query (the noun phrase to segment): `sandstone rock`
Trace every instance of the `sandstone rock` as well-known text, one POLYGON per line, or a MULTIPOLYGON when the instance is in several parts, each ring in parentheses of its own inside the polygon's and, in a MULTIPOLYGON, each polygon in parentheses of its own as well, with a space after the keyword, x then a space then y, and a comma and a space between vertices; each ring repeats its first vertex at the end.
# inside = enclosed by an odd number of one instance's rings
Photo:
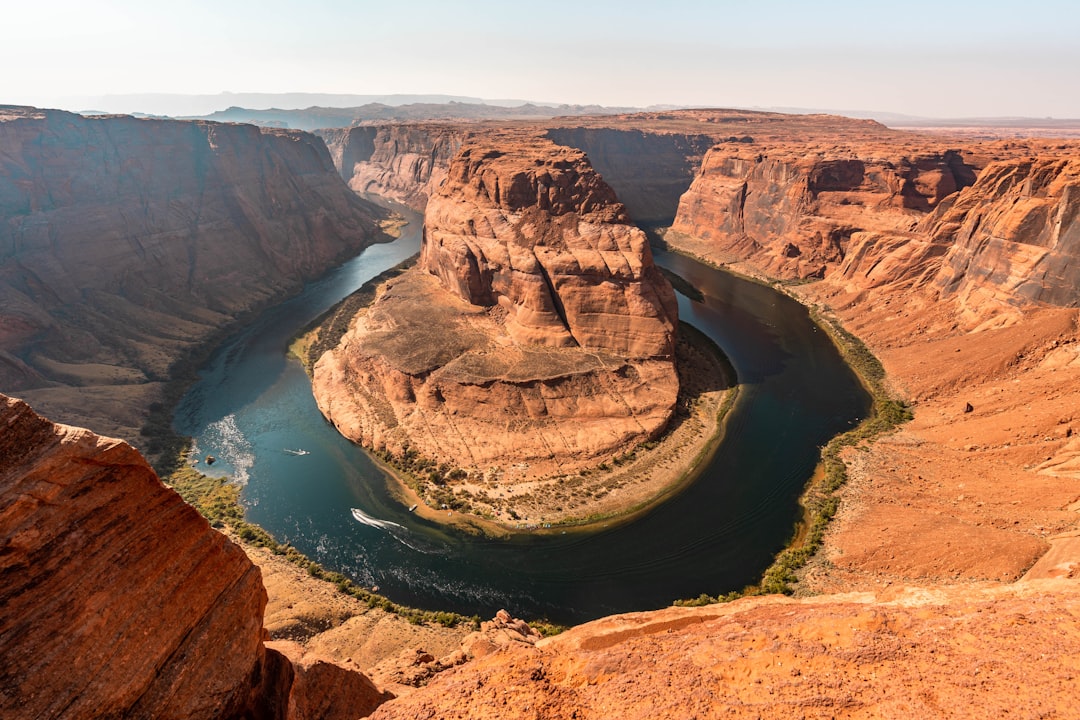
POLYGON ((426 123, 415 125, 364 126, 321 131, 342 177, 356 193, 375 195, 400 202, 422 212, 428 199, 444 180, 451 161, 470 134, 462 125, 448 125, 444 123, 426 123))
POLYGON ((681 196, 689 187, 705 153, 717 142, 715 135, 696 132, 641 128, 601 127, 552 127, 545 135, 558 144, 576 148, 585 152, 592 165, 615 191, 635 222, 643 224, 671 224, 681 196))
POLYGON ((314 654, 306 653, 292 643, 269 643, 272 650, 291 660, 295 675, 289 691, 287 720, 351 720, 368 716, 378 706, 394 697, 393 693, 382 691, 366 676, 314 654))
POLYGON ((633 227, 613 192, 592 169, 582 153, 559 148, 538 146, 512 152, 467 147, 454 161, 448 181, 428 204, 425 241, 421 253, 421 266, 442 280, 443 285, 473 305, 498 306, 507 311, 506 331, 517 342, 612 351, 634 357, 671 357, 677 309, 672 291, 652 262, 645 234, 633 227))
POLYGON ((1015 316, 1015 306, 1037 302, 1074 308, 1080 301, 1080 271, 1075 260, 1080 251, 1080 161, 1075 157, 1049 157, 1037 160, 1000 161, 985 168, 976 183, 922 221, 920 228, 936 242, 950 247, 933 282, 941 297, 956 297, 970 327, 1004 313, 1015 316))
POLYGON ((128 444, 43 420, 21 401, 0 397, 0 716, 15 718, 241 718, 323 717, 323 713, 289 713, 290 693, 311 708, 337 706, 371 684, 364 677, 338 668, 300 668, 299 677, 288 659, 263 645, 262 613, 267 599, 257 570, 242 552, 159 480, 138 453, 128 444))
POLYGON ((358 198, 341 182, 321 141, 305 133, 215 123, 141 119, 121 116, 89 118, 63 112, 5 107, 0 112, 0 341, 10 360, 0 362, 0 386, 38 402, 53 416, 136 438, 148 406, 157 399, 172 362, 239 316, 285 296, 377 238, 377 209, 358 198))
POLYGON ((672 289, 653 264, 644 234, 629 224, 624 210, 579 152, 543 143, 508 140, 495 147, 467 147, 455 158, 446 182, 429 202, 420 266, 394 281, 371 308, 359 315, 337 350, 326 353, 315 367, 314 386, 320 408, 348 438, 401 455, 408 447, 435 461, 485 472, 496 465, 507 475, 576 470, 617 449, 658 435, 671 417, 679 387, 672 358, 677 310, 672 289))
POLYGON ((797 601, 778 597, 744 599, 727 605, 666 610, 609 617, 583 625, 532 646, 520 645, 492 653, 432 679, 426 687, 381 705, 372 718, 542 718, 561 719, 690 717, 707 718, 803 718, 940 716, 975 718, 1013 714, 1019 707, 1032 714, 1072 715, 1072 661, 1080 646, 1075 633, 1063 632, 1080 606, 1080 583, 1058 580, 995 588, 892 589, 878 594, 850 594, 797 601))
POLYGON ((693 184, 681 200, 670 238, 678 246, 681 236, 697 239, 719 258, 749 260, 767 272, 783 277, 821 277, 827 268, 835 268, 844 257, 855 233, 901 233, 911 231, 927 210, 938 205, 945 197, 974 181, 974 171, 957 152, 925 150, 914 156, 878 144, 835 146, 813 152, 814 144, 785 142, 763 147, 717 146, 707 154, 693 184))

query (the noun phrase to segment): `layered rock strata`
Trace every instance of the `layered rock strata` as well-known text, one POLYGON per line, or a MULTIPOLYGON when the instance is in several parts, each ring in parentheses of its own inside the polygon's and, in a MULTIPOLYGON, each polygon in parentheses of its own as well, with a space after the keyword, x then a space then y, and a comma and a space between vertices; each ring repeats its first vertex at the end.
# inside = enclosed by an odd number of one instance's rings
POLYGON ((545 135, 556 143, 584 151, 607 183, 613 187, 635 222, 644 225, 671 225, 681 195, 688 189, 705 154, 718 141, 714 134, 648 131, 644 129, 562 127, 549 129, 545 135))
POLYGON ((876 145, 826 146, 815 152, 805 144, 784 143, 741 147, 730 143, 714 147, 706 156, 692 186, 681 199, 670 237, 672 243, 702 254, 750 261, 772 275, 788 278, 822 277, 844 259, 853 235, 862 232, 898 233, 912 231, 925 214, 949 195, 975 182, 975 171, 956 151, 923 151, 912 155, 876 145))
POLYGON ((136 439, 148 405, 158 399, 172 362, 235 318, 292 292, 378 237, 377 209, 356 197, 341 181, 322 142, 305 133, 212 123, 137 119, 125 116, 86 118, 68 113, 7 106, 0 113, 0 388, 18 392, 55 417, 136 439))
POLYGON ((370 194, 399 202, 422 212, 429 198, 445 178, 451 160, 473 133, 458 125, 426 123, 376 126, 370 125, 341 129, 325 130, 318 132, 325 140, 342 177, 355 192, 362 195, 370 194))
POLYGON ((46 421, 20 401, 0 396, 0 625, 0 715, 13 718, 94 717, 169 718, 303 718, 343 716, 325 713, 339 695, 350 700, 349 717, 364 715, 385 699, 362 675, 345 669, 304 666, 298 672, 287 658, 263 645, 262 613, 267 600, 258 571, 244 553, 161 483, 137 451, 125 443, 46 421))
POLYGON ((503 144, 466 147, 454 160, 445 183, 428 204, 421 265, 388 285, 375 304, 359 315, 337 349, 326 353, 316 366, 314 384, 321 409, 344 434, 368 446, 400 455, 409 449, 437 462, 511 475, 575 471, 616 450, 655 437, 667 426, 679 391, 673 356, 677 309, 671 288, 654 265, 643 233, 628 223, 625 211, 580 152, 538 141, 506 140, 503 144))

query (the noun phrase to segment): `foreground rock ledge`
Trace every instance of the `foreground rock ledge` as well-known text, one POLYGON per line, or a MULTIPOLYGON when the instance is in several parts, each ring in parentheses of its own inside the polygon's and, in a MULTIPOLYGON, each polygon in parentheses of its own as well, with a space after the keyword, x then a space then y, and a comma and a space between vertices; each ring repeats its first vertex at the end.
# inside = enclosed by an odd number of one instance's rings
POLYGON ((624 209, 581 152, 530 138, 463 148, 451 164, 447 180, 429 203, 420 265, 389 284, 371 307, 359 314, 338 347, 321 357, 314 370, 314 390, 322 412, 349 438, 400 458, 410 453, 500 483, 577 472, 662 433, 671 418, 679 391, 673 352, 678 309, 670 286, 654 266, 645 235, 630 223, 624 209))
POLYGON ((364 675, 326 663, 297 665, 263 644, 262 620, 266 599, 259 572, 242 550, 216 531, 174 492, 163 485, 136 450, 125 443, 41 419, 23 402, 0 395, 0 706, 4 718, 314 718, 364 716, 386 698, 364 675))
POLYGON ((383 704, 372 716, 381 720, 413 718, 545 718, 552 720, 687 718, 757 718, 787 720, 792 718, 1025 717, 1075 717, 1080 634, 1075 629, 1080 608, 1080 582, 1054 579, 1005 587, 959 586, 934 589, 892 589, 882 594, 856 593, 796 601, 778 596, 739 600, 728 605, 671 609, 603 618, 527 647, 519 646, 481 658, 442 674, 417 692, 383 704))

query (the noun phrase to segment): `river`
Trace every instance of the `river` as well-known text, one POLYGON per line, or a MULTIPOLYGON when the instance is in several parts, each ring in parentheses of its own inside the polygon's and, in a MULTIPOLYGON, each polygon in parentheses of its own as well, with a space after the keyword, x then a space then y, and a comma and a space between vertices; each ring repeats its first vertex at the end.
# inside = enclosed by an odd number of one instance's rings
POLYGON ((231 475, 242 483, 246 517, 313 558, 400 603, 489 617, 502 607, 519 616, 574 624, 612 613, 660 608, 679 598, 728 592, 754 582, 789 539, 799 512, 797 499, 818 461, 820 445, 858 422, 869 410, 870 400, 825 334, 810 319, 804 308, 783 294, 671 253, 656 251, 657 262, 688 280, 705 294, 702 303, 679 296, 680 317, 706 333, 729 355, 742 388, 728 419, 726 437, 699 478, 679 494, 636 519, 591 530, 493 540, 452 532, 414 516, 389 496, 386 477, 362 450, 342 437, 320 416, 301 366, 284 355, 289 338, 367 280, 418 251, 421 219, 413 213, 402 237, 394 243, 372 246, 292 299, 269 310, 221 346, 200 371, 200 378, 179 404, 174 420, 177 430, 194 438, 200 455, 212 454, 220 460, 203 472, 231 475))

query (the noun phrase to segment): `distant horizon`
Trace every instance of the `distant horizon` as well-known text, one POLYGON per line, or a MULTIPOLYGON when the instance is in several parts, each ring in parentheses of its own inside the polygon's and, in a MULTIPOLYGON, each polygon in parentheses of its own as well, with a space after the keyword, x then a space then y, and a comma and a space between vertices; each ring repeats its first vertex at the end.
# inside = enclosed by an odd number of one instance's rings
MULTIPOLYGON (((283 0, 194 0, 179 6, 162 6, 131 0, 102 0, 92 5, 70 0, 41 5, 19 4, 4 10, 11 32, 0 49, 0 62, 16 70, 0 80, 0 103, 113 112, 115 108, 72 105, 71 99, 145 95, 204 96, 305 92, 330 95, 442 95, 473 98, 539 98, 540 103, 615 107, 830 108, 842 111, 945 119, 1008 117, 1080 119, 1080 86, 1074 72, 1080 65, 1080 5, 1062 0, 955 2, 909 0, 902 12, 852 0, 825 0, 811 5, 790 0, 763 0, 752 7, 715 0, 673 0, 662 8, 643 0, 552 0, 542 10, 482 0, 459 4, 417 0, 392 5, 331 0, 313 0, 301 11, 283 0)), ((131 108, 121 112, 155 112, 131 108)))
MULTIPOLYGON (((371 94, 294 92, 260 93, 224 91, 210 94, 162 93, 137 93, 57 98, 57 103, 48 105, 7 102, 0 97, 0 105, 27 105, 43 109, 54 109, 83 114, 126 114, 160 116, 177 118, 206 116, 235 107, 251 110, 304 110, 315 107, 346 108, 378 103, 393 106, 423 103, 440 104, 458 103, 479 104, 494 107, 519 107, 526 104, 544 107, 612 107, 594 103, 562 103, 533 99, 487 98, 436 93, 407 93, 371 94), (250 100, 266 100, 262 106, 250 100)), ((946 124, 967 121, 984 123, 1029 121, 1033 123, 1080 123, 1080 117, 1043 117, 1016 115, 939 117, 901 113, 864 108, 834 108, 775 106, 687 105, 659 104, 650 106, 620 106, 614 109, 637 111, 696 109, 727 109, 795 114, 811 114, 824 113, 863 119, 874 119, 884 123, 932 123, 936 121, 946 124)))

